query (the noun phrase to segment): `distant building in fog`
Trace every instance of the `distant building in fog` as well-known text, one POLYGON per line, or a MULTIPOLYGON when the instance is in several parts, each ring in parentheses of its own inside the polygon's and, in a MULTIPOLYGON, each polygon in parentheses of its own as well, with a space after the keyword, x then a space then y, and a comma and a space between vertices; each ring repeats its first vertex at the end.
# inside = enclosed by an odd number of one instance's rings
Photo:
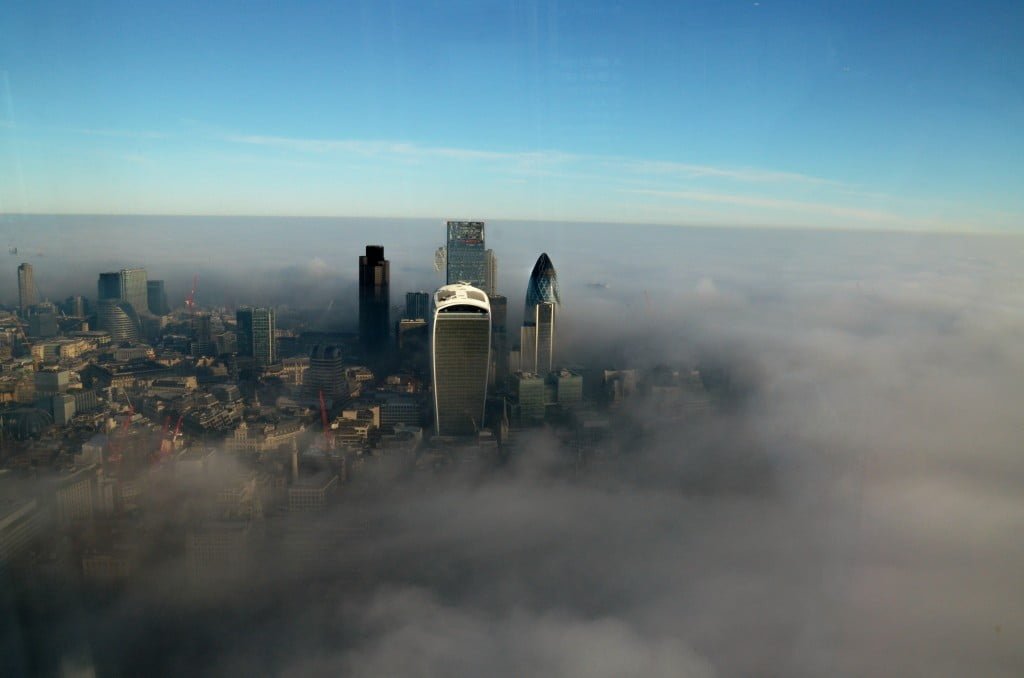
POLYGON ((149 297, 146 268, 132 268, 130 269, 123 269, 117 272, 104 272, 99 275, 97 293, 98 301, 114 299, 128 303, 132 308, 137 316, 149 314, 149 297))
POLYGON ((309 357, 309 367, 305 376, 305 384, 312 396, 316 397, 321 391, 328 400, 344 397, 347 393, 345 369, 341 347, 329 344, 318 344, 312 348, 309 357))
POLYGON ((404 318, 410 320, 422 319, 426 320, 430 318, 430 295, 426 292, 421 291, 417 292, 406 292, 406 308, 404 318))
POLYGON ((240 356, 252 357, 256 365, 263 367, 277 363, 276 339, 275 335, 276 327, 275 310, 271 308, 242 307, 236 311, 237 331, 237 349, 240 356))
POLYGON ((38 301, 37 292, 34 280, 34 273, 32 265, 28 263, 23 263, 18 266, 17 272, 18 276, 19 311, 23 317, 27 315, 30 307, 34 306, 38 301))
POLYGON ((160 316, 169 314, 170 310, 163 280, 149 280, 147 283, 147 296, 148 306, 150 313, 160 316))
POLYGON ((384 247, 379 245, 367 245, 365 255, 359 257, 359 326, 360 340, 368 354, 377 354, 388 349, 390 300, 389 292, 390 278, 390 265, 388 260, 384 258, 384 247))
POLYGON ((485 244, 485 224, 481 221, 447 221, 446 226, 447 231, 446 254, 446 283, 450 285, 462 282, 483 290, 487 287, 487 268, 485 244))

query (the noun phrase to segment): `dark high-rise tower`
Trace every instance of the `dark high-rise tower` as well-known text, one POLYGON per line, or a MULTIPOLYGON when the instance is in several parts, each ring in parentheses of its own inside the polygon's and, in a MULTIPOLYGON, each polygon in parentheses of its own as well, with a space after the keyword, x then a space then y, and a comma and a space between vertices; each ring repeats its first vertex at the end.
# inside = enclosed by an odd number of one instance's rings
POLYGON ((258 366, 263 367, 273 364, 277 361, 275 329, 276 325, 274 308, 263 308, 243 307, 236 310, 237 332, 237 347, 239 355, 252 357, 258 366))
POLYGON ((484 221, 447 221, 446 283, 450 285, 462 282, 481 289, 486 289, 488 281, 485 242, 484 221))
POLYGON ((147 300, 149 312, 155 315, 160 316, 169 314, 170 310, 163 280, 147 280, 147 300))
POLYGON ((529 280, 526 294, 523 326, 521 332, 521 370, 543 374, 552 371, 554 364, 555 334, 555 324, 557 308, 560 303, 556 271, 547 253, 542 253, 536 263, 529 280))
POLYGON ((364 256, 359 256, 359 329, 360 337, 367 354, 378 355, 388 347, 389 327, 389 288, 390 278, 389 261, 384 258, 384 247, 379 245, 368 245, 364 256))
POLYGON ((121 300, 121 276, 119 272, 106 272, 99 274, 97 293, 97 300, 114 299, 121 300))
POLYGON ((23 263, 18 266, 19 311, 23 317, 28 315, 28 309, 38 302, 36 289, 34 281, 34 274, 32 265, 28 263, 23 263))
POLYGON ((435 294, 431 341, 432 368, 434 387, 435 428, 438 435, 449 436, 463 436, 475 434, 483 427, 490 359, 491 323, 488 296, 481 290, 463 283, 441 287, 435 294))
POLYGON ((413 320, 418 319, 429 319, 430 315, 430 295, 426 292, 406 292, 406 304, 405 319, 413 320))

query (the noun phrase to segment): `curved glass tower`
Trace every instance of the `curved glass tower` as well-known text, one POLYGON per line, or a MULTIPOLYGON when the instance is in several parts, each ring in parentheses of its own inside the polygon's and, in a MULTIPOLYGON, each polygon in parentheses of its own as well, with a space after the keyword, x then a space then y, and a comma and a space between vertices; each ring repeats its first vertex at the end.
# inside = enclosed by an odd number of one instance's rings
POLYGON ((99 329, 110 333, 112 342, 116 344, 124 341, 135 342, 139 341, 141 332, 139 318, 131 304, 119 299, 102 299, 97 302, 97 318, 99 329))
POLYGON ((520 337, 522 370, 539 374, 545 374, 552 371, 554 363, 556 309, 560 304, 557 274, 552 262, 546 253, 542 253, 535 264, 528 283, 525 302, 524 319, 520 337))
POLYGON ((431 353, 434 387, 435 431, 442 436, 467 436, 476 434, 483 426, 490 361, 491 331, 491 312, 488 296, 481 290, 468 284, 453 284, 441 287, 434 295, 433 325, 431 332, 431 353))

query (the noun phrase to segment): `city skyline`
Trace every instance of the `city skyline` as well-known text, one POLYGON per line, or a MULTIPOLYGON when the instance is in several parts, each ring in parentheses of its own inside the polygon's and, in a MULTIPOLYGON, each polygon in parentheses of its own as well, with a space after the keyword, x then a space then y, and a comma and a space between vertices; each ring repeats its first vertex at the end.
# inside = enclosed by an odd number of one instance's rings
POLYGON ((0 32, 0 212, 21 213, 339 215, 391 217, 442 217, 453 212, 505 219, 938 231, 1020 231, 1024 206, 1016 188, 1024 142, 1018 122, 1023 107, 1013 84, 1021 62, 1023 9, 1017 3, 946 3, 936 12, 908 3, 802 6, 779 3, 643 3, 631 8, 600 2, 558 7, 485 4, 477 8, 402 3, 359 10, 314 4, 298 14, 287 8, 247 10, 242 32, 236 10, 183 3, 170 7, 96 5, 78 9, 75 22, 48 15, 32 4, 14 6, 0 32), (433 39, 441 27, 457 41, 433 39), (148 40, 169 31, 176 39, 148 40))

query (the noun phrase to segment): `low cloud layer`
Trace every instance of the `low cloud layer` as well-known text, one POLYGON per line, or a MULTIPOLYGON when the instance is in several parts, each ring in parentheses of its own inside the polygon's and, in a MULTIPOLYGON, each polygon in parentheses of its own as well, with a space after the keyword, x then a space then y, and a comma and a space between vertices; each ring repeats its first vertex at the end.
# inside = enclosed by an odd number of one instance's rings
MULTIPOLYGON (((379 493, 364 501, 346 501, 305 529, 316 537, 317 556, 306 560, 269 553, 250 573, 197 596, 179 595, 152 572, 93 619, 88 612, 64 622, 81 637, 99 638, 92 660, 136 670, 205 674, 340 675, 647 676, 822 675, 1015 676, 1024 671, 1024 612, 1018 591, 1024 559, 1024 463, 1019 408, 1024 396, 1024 291, 1021 241, 1005 239, 743 232, 677 234, 654 230, 596 232, 586 249, 551 254, 563 283, 562 354, 584 364, 648 367, 662 363, 727 365, 747 394, 736 407, 693 424, 663 424, 639 403, 630 411, 643 432, 604 468, 579 475, 565 472, 564 453, 550 431, 528 434, 521 456, 499 472, 481 474, 472 469, 424 479, 384 474, 379 493), (602 266, 608 243, 622 255, 621 271, 602 266)), ((331 274, 318 262, 305 273, 313 278, 331 274)), ((505 260, 515 269, 518 251, 510 247, 505 260)))

